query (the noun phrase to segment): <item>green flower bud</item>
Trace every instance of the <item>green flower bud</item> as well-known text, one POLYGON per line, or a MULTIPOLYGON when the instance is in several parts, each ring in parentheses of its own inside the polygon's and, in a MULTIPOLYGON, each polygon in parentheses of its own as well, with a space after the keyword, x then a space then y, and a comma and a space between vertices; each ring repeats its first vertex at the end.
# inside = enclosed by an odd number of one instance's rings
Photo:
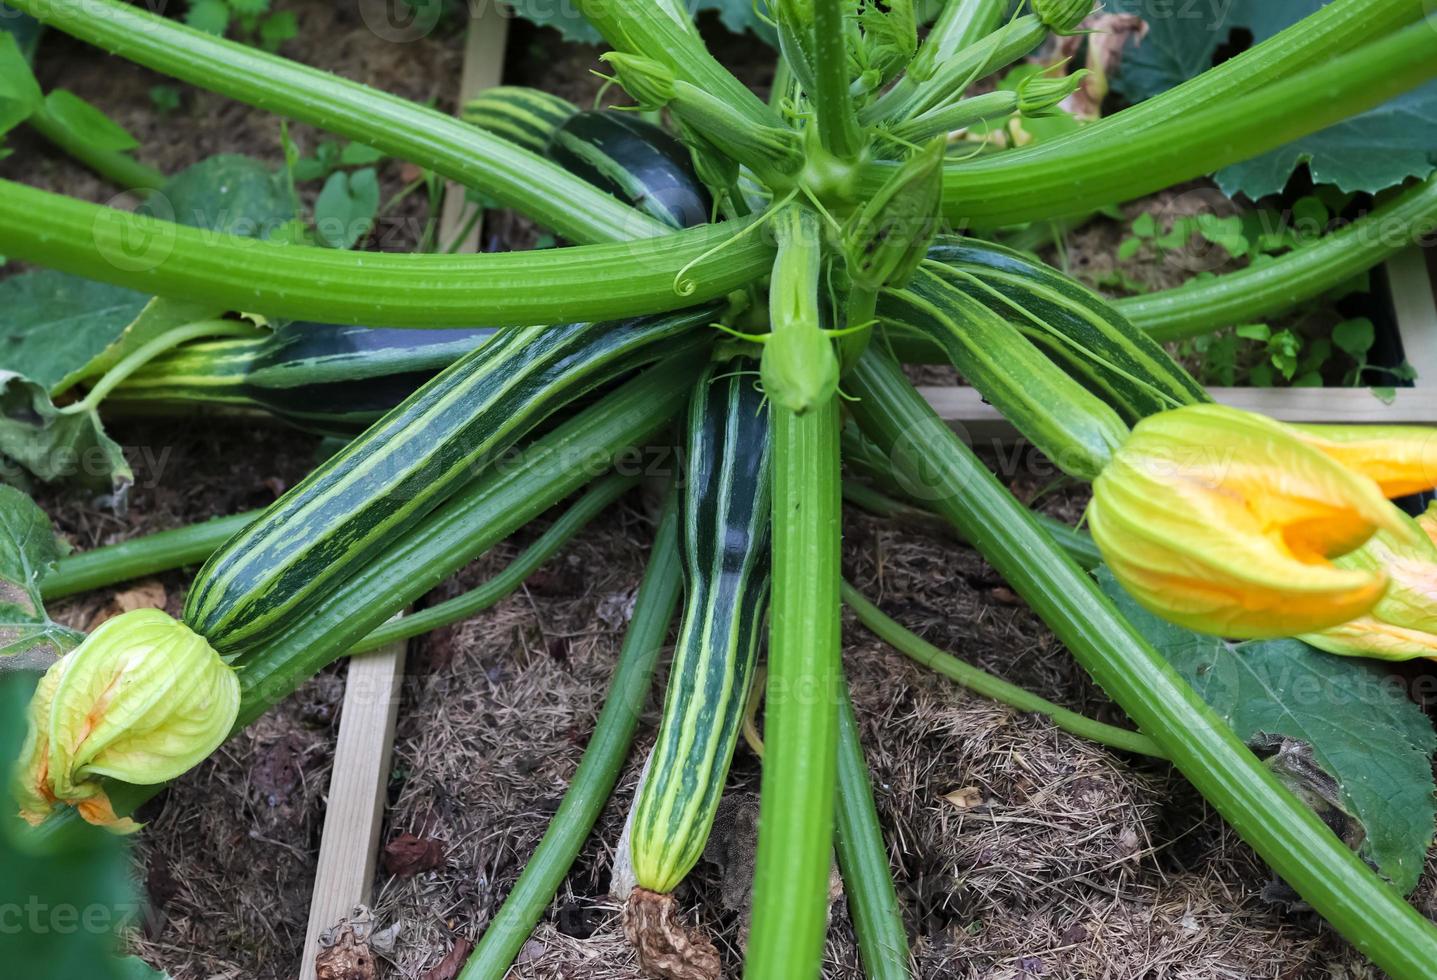
POLYGON ((1032 76, 1020 83, 1017 92, 1018 99, 1017 108, 1024 116, 1039 117, 1052 114, 1062 102, 1075 92, 1089 73, 1088 69, 1082 69, 1069 75, 1059 78, 1032 76))
POLYGON ((665 107, 674 97, 675 76, 670 68, 657 60, 643 56, 618 52, 607 52, 599 58, 614 69, 620 85, 647 112, 665 107))
POLYGON ((764 346, 760 366, 760 377, 764 391, 776 404, 796 414, 802 414, 826 403, 837 391, 840 373, 839 362, 831 341, 815 324, 804 326, 798 324, 784 330, 776 327, 764 346))
POLYGON ((179 776, 213 752, 229 733, 239 712, 240 690, 237 675, 199 635, 161 611, 142 608, 106 621, 77 648, 52 666, 38 686, 29 708, 30 731, 16 773, 16 793, 25 819, 34 825, 44 821, 57 804, 73 805, 87 821, 125 832, 138 828, 131 820, 116 818, 99 777, 109 777, 140 785, 161 783, 179 776))
POLYGON ((755 125, 723 101, 698 86, 679 79, 673 85, 672 109, 685 123, 701 133, 722 152, 733 159, 750 167, 760 179, 772 184, 775 178, 791 176, 803 166, 804 158, 801 133, 785 127, 755 125))
POLYGON ((850 220, 844 234, 844 246, 849 276, 856 286, 872 290, 905 284, 921 263, 939 228, 942 199, 942 165, 945 141, 938 137, 908 159, 881 189, 850 220))
POLYGON ((1035 13, 1045 26, 1058 34, 1069 34, 1075 31, 1082 22, 1094 9, 1094 0, 1032 0, 1032 6, 1035 13))

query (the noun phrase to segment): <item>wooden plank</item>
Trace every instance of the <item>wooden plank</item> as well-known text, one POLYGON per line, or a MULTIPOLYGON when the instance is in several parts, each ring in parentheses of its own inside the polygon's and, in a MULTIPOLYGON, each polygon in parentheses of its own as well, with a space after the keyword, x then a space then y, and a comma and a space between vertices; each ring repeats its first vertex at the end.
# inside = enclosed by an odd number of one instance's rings
POLYGON ((1419 388, 1437 387, 1437 300, 1428 266, 1428 255, 1421 248, 1412 247, 1389 260, 1387 268, 1393 306, 1406 360, 1416 371, 1415 385, 1419 388))
MULTIPOLYGON (((473 14, 467 36, 458 104, 461 109, 463 103, 478 93, 501 84, 510 19, 502 13, 497 4, 469 4, 473 14)), ((459 231, 473 218, 474 223, 455 250, 461 252, 474 252, 480 249, 481 225, 475 213, 479 208, 466 199, 466 190, 464 186, 452 181, 447 184, 441 212, 439 247, 443 249, 450 247, 459 231)))
MULTIPOLYGON (((334 926, 357 905, 369 903, 375 874, 407 644, 401 642, 350 660, 316 874, 301 965, 300 980, 317 980, 315 961, 321 934, 334 926)), ((472 5, 458 100, 459 106, 479 92, 500 82, 509 21, 496 4, 472 5)), ((442 249, 450 246, 474 213, 462 186, 449 183, 441 210, 438 241, 442 249)), ((479 248, 480 230, 477 220, 459 242, 457 251, 474 252, 479 248)))
POLYGON ((375 870, 405 658, 405 642, 398 642, 369 654, 350 658, 314 887, 311 900, 300 980, 317 980, 315 961, 321 934, 340 922, 357 905, 369 903, 375 870))
MULTIPOLYGON (((1221 403, 1263 413, 1284 421, 1295 422, 1359 424, 1431 424, 1437 421, 1437 387, 1398 389, 1390 405, 1363 388, 1210 388, 1215 399, 1221 403)), ((990 405, 982 401, 976 390, 964 387, 925 387, 919 389, 946 423, 976 441, 1007 440, 1016 437, 1016 430, 990 405)))

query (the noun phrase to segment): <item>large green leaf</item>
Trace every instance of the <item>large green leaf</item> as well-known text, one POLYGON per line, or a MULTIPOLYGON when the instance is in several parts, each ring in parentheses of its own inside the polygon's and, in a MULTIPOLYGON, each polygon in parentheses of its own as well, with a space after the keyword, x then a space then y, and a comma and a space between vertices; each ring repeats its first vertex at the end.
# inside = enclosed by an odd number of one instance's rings
POLYGON ((0 363, 3 370, 18 373, 50 390, 100 354, 132 323, 148 301, 148 296, 53 270, 36 270, 0 281, 0 363))
POLYGON ((1107 569, 1099 568, 1098 581, 1126 618, 1154 645, 1245 742, 1268 749, 1276 739, 1299 745, 1336 784, 1343 810, 1361 825, 1361 851, 1404 894, 1414 888, 1422 871, 1437 817, 1431 759, 1437 740, 1430 720, 1386 670, 1368 661, 1325 654, 1295 639, 1235 644, 1169 624, 1139 607, 1107 569))
MULTIPOLYGON (((1248 161, 1221 170, 1215 176, 1223 192, 1231 196, 1242 193, 1254 198, 1281 191, 1295 169, 1308 163, 1315 183, 1335 185, 1342 190, 1374 193, 1410 178, 1428 176, 1437 164, 1437 83, 1431 83, 1377 108, 1248 161)), ((1138 42, 1130 42, 1113 88, 1134 102, 1159 94, 1211 67, 1216 53, 1240 30, 1250 34, 1254 44, 1265 40, 1326 4, 1326 0, 1233 0, 1226 4, 1175 3, 1170 0, 1112 0, 1105 9, 1142 16, 1149 26, 1148 34, 1138 42)))
POLYGON ((0 486, 0 663, 32 669, 44 669, 55 659, 79 643, 83 635, 56 624, 48 617, 41 599, 40 580, 69 549, 55 534, 45 514, 29 497, 12 487, 0 486))
POLYGON ((294 217, 294 204, 284 180, 267 165, 253 158, 234 154, 220 154, 201 161, 177 173, 139 208, 141 212, 195 227, 250 237, 264 238, 294 217))
POLYGON ((0 909, 6 914, 0 926, 0 958, 5 976, 37 980, 153 980, 163 976, 132 957, 119 958, 122 929, 138 920, 143 909, 129 873, 124 841, 98 828, 77 824, 41 838, 21 823, 10 788, 9 773, 23 741, 25 709, 34 680, 17 674, 0 674, 0 810, 0 909))
MULTIPOLYGON (((577 10, 574 0, 510 0, 509 5, 521 16, 539 26, 555 28, 567 40, 585 43, 600 43, 601 37, 577 10)), ((754 0, 683 0, 693 13, 715 10, 727 30, 737 33, 752 31, 769 40, 773 32, 756 16, 754 0)))

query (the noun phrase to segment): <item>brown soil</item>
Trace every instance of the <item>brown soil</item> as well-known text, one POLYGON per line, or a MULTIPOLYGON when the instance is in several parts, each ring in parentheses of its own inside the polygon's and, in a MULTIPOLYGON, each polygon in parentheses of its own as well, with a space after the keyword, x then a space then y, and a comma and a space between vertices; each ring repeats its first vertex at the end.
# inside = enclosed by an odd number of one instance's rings
MULTIPOLYGON (((1266 902, 1267 872, 1193 791, 1165 766, 1116 754, 964 691, 898 655, 850 620, 845 631, 845 659, 919 978, 1311 979, 1378 976, 1311 915, 1266 902)), ((517 877, 565 791, 602 703, 652 530, 648 507, 638 494, 604 515, 515 594, 480 616, 414 642, 409 657, 374 905, 379 927, 399 926, 396 948, 381 975, 425 978, 456 947, 477 939, 517 877)), ((325 672, 145 808, 134 864, 154 907, 133 947, 176 979, 297 977, 344 675, 340 665, 325 672)), ((845 572, 860 588, 931 642, 1065 705, 1120 723, 1120 714, 981 557, 951 540, 897 528, 855 512, 846 522, 845 572)), ((302 475, 315 459, 315 439, 264 427, 180 421, 120 427, 139 477, 124 519, 59 493, 42 494, 42 504, 76 546, 85 548, 265 504, 302 475)), ((617 792, 512 973, 515 977, 614 980, 638 977, 617 904, 605 898, 613 850, 657 719, 654 695, 617 792)), ((174 167, 212 152, 239 149, 277 160, 276 130, 267 117, 191 92, 178 118, 151 124, 147 74, 51 37, 47 50, 68 84, 115 114, 146 142, 149 161, 174 167), (161 149, 179 131, 187 143, 161 149)), ((686 922, 711 936, 728 975, 737 975, 744 918, 744 866, 760 769, 751 751, 740 745, 716 845, 677 894, 686 922)), ((422 98, 447 92, 456 73, 452 38, 402 60, 383 45, 373 52, 339 15, 313 2, 302 6, 307 26, 287 53, 422 98)), ((42 148, 26 145, 0 171, 101 201, 107 189, 42 148)), ((1081 513, 1082 495, 1027 466, 1009 481, 1021 498, 1071 521, 1081 513)), ((835 907, 825 977, 860 978, 851 924, 841 902, 835 907)), ((485 556, 431 598, 443 599, 494 574, 537 532, 533 527, 485 556)), ((65 602, 55 612, 83 627, 113 598, 107 593, 65 602)), ((169 608, 179 608, 187 575, 159 576, 169 608)), ((1430 872, 1416 901, 1429 914, 1437 903, 1430 872)), ((575 49, 559 63, 588 64, 593 52, 575 49)), ((533 34, 516 25, 518 51, 533 34)))

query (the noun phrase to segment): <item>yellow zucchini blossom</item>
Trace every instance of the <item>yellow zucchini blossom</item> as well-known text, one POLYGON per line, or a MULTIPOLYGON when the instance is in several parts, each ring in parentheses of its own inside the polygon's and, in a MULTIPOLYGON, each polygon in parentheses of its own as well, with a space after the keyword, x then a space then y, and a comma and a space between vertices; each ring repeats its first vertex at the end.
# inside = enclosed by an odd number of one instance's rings
POLYGON ((1417 541, 1422 532, 1384 498, 1437 486, 1437 430, 1413 427, 1290 426, 1257 414, 1219 405, 1196 405, 1159 413, 1140 422, 1096 481, 1088 515, 1093 537, 1114 575, 1145 608, 1173 622, 1203 632, 1237 638, 1264 638, 1318 632, 1364 616, 1381 600, 1388 586, 1388 571, 1356 560, 1344 565, 1332 560, 1360 549, 1379 529, 1397 546, 1417 541))
POLYGON ((1385 572, 1390 582, 1385 594, 1368 613, 1329 629, 1299 637, 1309 644, 1332 653, 1399 660, 1423 657, 1437 658, 1437 540, 1437 513, 1432 508, 1414 521, 1403 515, 1421 533, 1413 539, 1398 539, 1386 531, 1380 531, 1360 549, 1333 561, 1339 567, 1385 572))
POLYGON ((167 782, 191 768, 217 748, 230 731, 239 711, 240 690, 237 675, 199 635, 158 609, 140 609, 109 619, 49 669, 38 685, 28 709, 29 730, 15 774, 15 791, 24 820, 38 826, 62 804, 73 806, 87 822, 130 833, 139 825, 116 815, 100 779, 104 776, 140 785, 167 782))

